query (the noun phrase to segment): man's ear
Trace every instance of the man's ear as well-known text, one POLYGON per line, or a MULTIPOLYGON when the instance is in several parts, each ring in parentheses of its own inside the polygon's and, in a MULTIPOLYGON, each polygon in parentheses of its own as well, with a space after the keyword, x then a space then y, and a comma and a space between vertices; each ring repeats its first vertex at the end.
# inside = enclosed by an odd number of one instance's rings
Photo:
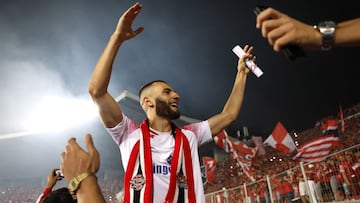
POLYGON ((145 105, 146 106, 152 108, 155 106, 154 102, 148 97, 144 97, 143 102, 145 105))

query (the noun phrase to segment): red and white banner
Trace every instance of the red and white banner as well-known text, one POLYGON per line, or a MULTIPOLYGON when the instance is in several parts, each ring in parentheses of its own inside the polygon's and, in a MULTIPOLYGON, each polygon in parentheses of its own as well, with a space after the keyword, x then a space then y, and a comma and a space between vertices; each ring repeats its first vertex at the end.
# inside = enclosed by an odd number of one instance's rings
POLYGON ((229 137, 224 129, 223 131, 216 136, 214 138, 215 143, 220 147, 222 147, 225 151, 230 152, 232 157, 236 158, 237 162, 242 168, 245 173, 251 180, 255 181, 255 179, 251 170, 252 161, 256 154, 257 149, 249 147, 235 138, 229 137))
POLYGON ((206 157, 208 156, 204 157, 203 156, 202 160, 205 167, 207 178, 208 182, 210 183, 214 182, 215 171, 217 162, 213 157, 206 157))
POLYGON ((279 151, 281 151, 285 153, 289 153, 295 150, 296 148, 296 146, 293 140, 281 122, 279 120, 276 125, 273 131, 270 135, 264 142, 263 144, 267 144, 279 151))
POLYGON ((297 148, 298 152, 295 156, 294 159, 298 161, 310 163, 314 163, 319 162, 324 160, 330 152, 330 150, 334 147, 339 146, 340 142, 339 139, 340 138, 333 135, 329 135, 325 136, 321 136, 314 139, 304 144, 301 147, 297 148))

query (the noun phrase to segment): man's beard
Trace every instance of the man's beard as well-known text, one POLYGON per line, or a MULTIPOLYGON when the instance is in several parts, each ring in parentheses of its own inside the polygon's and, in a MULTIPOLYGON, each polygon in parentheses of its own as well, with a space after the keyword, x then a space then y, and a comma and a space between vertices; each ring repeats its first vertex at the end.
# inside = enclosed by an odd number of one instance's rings
POLYGON ((156 111, 157 115, 165 118, 169 118, 170 120, 174 120, 179 118, 181 114, 180 113, 179 111, 173 111, 168 103, 165 102, 157 98, 155 99, 156 105, 156 111))

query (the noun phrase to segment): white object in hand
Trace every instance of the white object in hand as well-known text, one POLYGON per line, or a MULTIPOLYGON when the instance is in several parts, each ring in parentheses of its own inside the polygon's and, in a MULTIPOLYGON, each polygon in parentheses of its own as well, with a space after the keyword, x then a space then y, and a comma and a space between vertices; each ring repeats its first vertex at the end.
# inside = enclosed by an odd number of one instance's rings
MULTIPOLYGON (((249 59, 246 59, 245 62, 248 68, 258 77, 261 77, 259 76, 263 75, 263 71, 254 63, 255 62, 249 59)), ((232 50, 240 59, 245 53, 242 48, 238 45, 236 45, 232 50)))

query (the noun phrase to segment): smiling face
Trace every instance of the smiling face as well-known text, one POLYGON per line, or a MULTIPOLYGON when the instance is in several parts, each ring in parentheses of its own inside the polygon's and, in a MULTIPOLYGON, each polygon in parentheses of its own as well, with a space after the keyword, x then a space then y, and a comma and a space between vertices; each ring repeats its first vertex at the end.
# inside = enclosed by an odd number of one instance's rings
POLYGON ((161 117, 167 118, 171 120, 177 119, 180 117, 180 113, 178 107, 179 96, 169 85, 165 83, 157 82, 158 83, 153 84, 157 86, 156 91, 157 93, 155 97, 155 102, 156 114, 161 117))
POLYGON ((180 97, 177 92, 174 91, 166 82, 162 81, 156 81, 151 83, 150 83, 143 88, 140 94, 141 104, 146 112, 149 108, 154 108, 157 116, 172 120, 179 118, 181 114, 178 108, 178 102, 180 97))
POLYGON ((161 117, 167 118, 171 120, 177 119, 180 117, 180 113, 177 107, 173 106, 175 104, 170 104, 165 101, 160 100, 162 99, 157 98, 155 99, 156 105, 156 114, 161 117))

